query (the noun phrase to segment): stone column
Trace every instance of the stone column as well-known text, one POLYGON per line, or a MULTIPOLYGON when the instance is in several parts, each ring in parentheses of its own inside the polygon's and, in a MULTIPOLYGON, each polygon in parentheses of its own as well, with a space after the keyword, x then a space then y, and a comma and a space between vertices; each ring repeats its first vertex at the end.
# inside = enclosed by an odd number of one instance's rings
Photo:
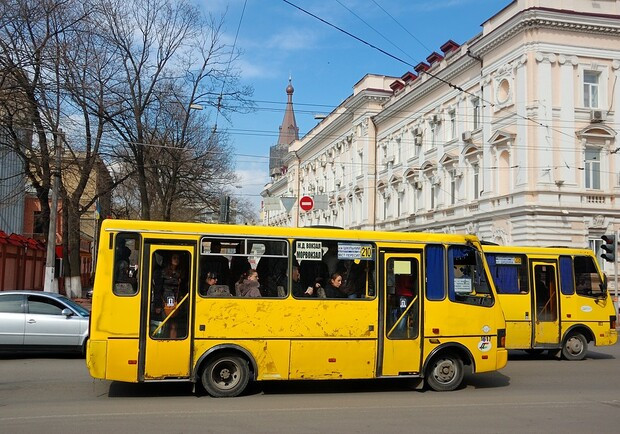
POLYGON ((535 178, 537 186, 548 184, 553 181, 553 156, 552 147, 554 135, 552 128, 552 88, 553 88, 551 67, 556 60, 556 54, 536 52, 535 57, 537 64, 537 98, 538 104, 537 119, 540 124, 535 127, 536 134, 532 137, 532 142, 528 145, 533 149, 534 155, 532 173, 536 174, 535 178))
MULTIPOLYGON (((574 136, 575 126, 575 68, 579 62, 576 56, 568 57, 561 55, 557 57, 560 68, 560 129, 568 135, 574 136)), ((561 135, 557 143, 557 156, 558 168, 555 174, 555 182, 562 181, 567 185, 575 186, 577 182, 576 175, 578 165, 577 160, 577 150, 580 149, 579 140, 575 137, 572 141, 565 135, 561 135), (566 149, 574 146, 572 152, 566 149)))

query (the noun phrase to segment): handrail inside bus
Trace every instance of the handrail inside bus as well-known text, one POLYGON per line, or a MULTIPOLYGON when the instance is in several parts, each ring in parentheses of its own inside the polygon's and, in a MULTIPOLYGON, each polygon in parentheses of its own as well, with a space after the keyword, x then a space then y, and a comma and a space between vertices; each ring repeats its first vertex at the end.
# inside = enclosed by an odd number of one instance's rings
POLYGON ((408 306, 404 311, 397 319, 392 327, 388 332, 387 336, 390 336, 397 326, 403 317, 410 311, 412 307, 418 299, 418 295, 417 294, 408 306))
POLYGON ((168 319, 172 318, 173 317, 175 312, 176 312, 189 296, 188 292, 177 305, 174 309, 159 325, 152 333, 151 335, 154 336, 158 333, 163 326, 167 323, 168 319))

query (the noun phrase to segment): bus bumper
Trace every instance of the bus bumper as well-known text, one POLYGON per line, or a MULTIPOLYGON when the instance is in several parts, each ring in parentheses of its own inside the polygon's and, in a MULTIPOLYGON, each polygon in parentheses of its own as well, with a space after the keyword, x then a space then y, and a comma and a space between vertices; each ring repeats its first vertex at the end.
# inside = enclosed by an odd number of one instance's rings
POLYGON ((498 349, 496 355, 496 369, 500 369, 504 368, 507 364, 508 358, 508 350, 504 348, 505 349, 498 349))

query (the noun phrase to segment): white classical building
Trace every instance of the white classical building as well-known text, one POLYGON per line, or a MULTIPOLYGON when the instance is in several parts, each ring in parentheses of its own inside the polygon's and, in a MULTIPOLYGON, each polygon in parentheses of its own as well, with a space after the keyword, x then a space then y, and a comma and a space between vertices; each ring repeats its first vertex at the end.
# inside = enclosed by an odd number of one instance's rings
POLYGON ((291 143, 282 170, 272 172, 272 182, 265 187, 262 196, 297 198, 293 209, 265 212, 264 224, 284 226, 333 225, 349 228, 400 231, 465 232, 502 244, 537 245, 596 246, 601 235, 620 228, 620 141, 617 136, 620 118, 620 0, 515 0, 483 24, 481 33, 462 45, 449 41, 402 77, 367 75, 352 88, 354 93, 302 138, 291 143), (327 198, 327 205, 307 212, 299 210, 298 199, 305 195, 327 198))

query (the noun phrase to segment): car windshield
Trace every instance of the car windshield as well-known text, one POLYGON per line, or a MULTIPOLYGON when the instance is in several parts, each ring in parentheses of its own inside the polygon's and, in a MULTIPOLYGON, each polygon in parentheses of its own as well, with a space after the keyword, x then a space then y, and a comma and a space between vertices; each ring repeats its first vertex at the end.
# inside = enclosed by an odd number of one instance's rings
POLYGON ((81 316, 88 317, 90 316, 90 312, 82 306, 77 303, 74 301, 66 297, 62 296, 58 297, 66 304, 79 313, 81 316))

